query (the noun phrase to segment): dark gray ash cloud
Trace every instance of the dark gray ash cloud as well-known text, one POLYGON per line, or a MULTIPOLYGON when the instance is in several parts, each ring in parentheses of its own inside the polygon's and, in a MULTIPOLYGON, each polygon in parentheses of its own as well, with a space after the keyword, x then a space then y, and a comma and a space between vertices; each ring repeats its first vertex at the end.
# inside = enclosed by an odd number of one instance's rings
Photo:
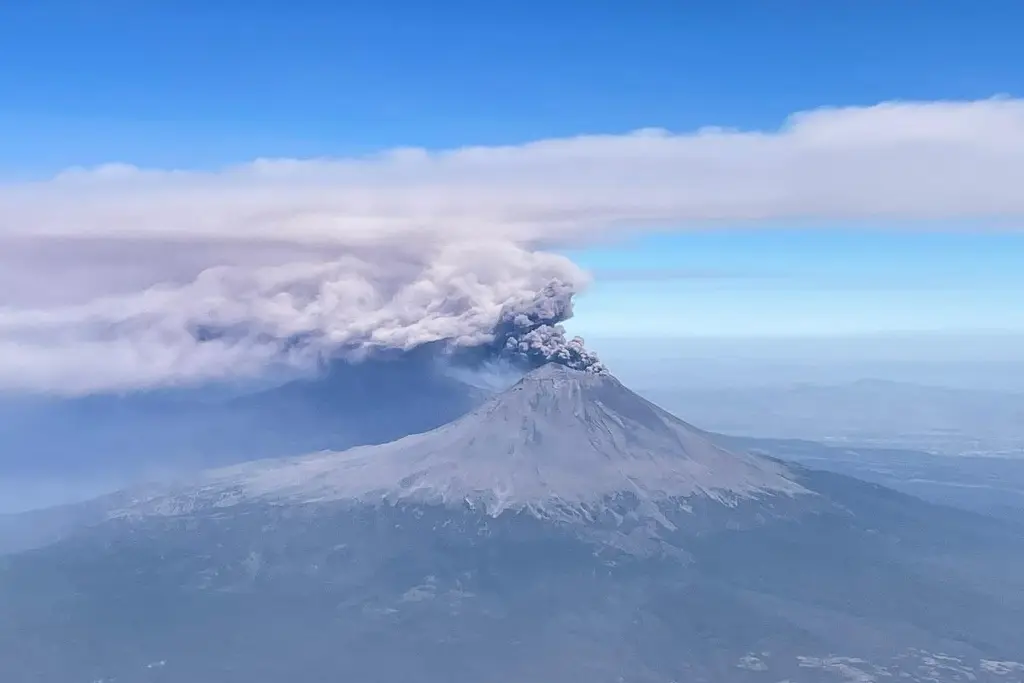
POLYGON ((532 300, 508 305, 503 309, 494 333, 495 337, 494 345, 500 356, 533 364, 555 363, 575 369, 596 373, 605 373, 606 369, 595 353, 587 349, 581 337, 568 338, 562 324, 573 315, 573 298, 576 293, 573 285, 559 281, 553 281, 541 290, 532 300))

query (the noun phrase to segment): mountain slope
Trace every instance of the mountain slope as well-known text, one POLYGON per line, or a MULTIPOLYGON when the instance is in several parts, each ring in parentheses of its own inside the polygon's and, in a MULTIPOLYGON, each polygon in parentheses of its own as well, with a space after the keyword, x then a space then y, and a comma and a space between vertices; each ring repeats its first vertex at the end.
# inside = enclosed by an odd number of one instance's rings
POLYGON ((943 508, 845 477, 788 467, 766 458, 735 455, 712 446, 687 425, 632 394, 612 378, 547 367, 455 423, 390 444, 213 471, 188 488, 123 498, 111 519, 49 546, 6 558, 0 566, 0 680, 48 683, 81 680, 205 683, 276 683, 280 681, 611 682, 723 681, 1020 681, 1024 654, 1018 627, 1024 620, 1024 534, 1019 527, 943 508))
POLYGON ((585 373, 550 364, 529 374, 515 386, 449 424, 386 444, 296 458, 249 463, 209 473, 197 490, 171 500, 158 495, 151 508, 182 511, 182 506, 211 505, 223 506, 257 497, 292 503, 378 499, 482 505, 490 515, 506 509, 559 510, 563 515, 599 506, 606 497, 628 493, 645 503, 696 496, 732 503, 760 495, 809 493, 789 477, 784 466, 768 459, 725 452, 688 425, 630 391, 609 375, 585 373))

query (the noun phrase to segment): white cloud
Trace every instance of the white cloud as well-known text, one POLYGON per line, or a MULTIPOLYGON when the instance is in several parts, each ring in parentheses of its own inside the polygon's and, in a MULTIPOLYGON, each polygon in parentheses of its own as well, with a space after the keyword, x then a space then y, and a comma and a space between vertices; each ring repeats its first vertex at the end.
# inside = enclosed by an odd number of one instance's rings
POLYGON ((628 134, 545 140, 517 146, 465 148, 432 153, 421 150, 397 150, 362 159, 262 160, 214 172, 142 170, 122 165, 64 172, 50 181, 0 188, 0 208, 6 233, 93 235, 157 235, 374 242, 383 234, 415 233, 473 236, 486 226, 493 236, 517 239, 546 238, 553 229, 574 233, 580 226, 643 221, 852 216, 938 217, 1018 214, 1024 211, 1024 197, 1016 190, 1024 167, 1024 100, 996 99, 974 102, 893 103, 863 108, 825 109, 796 114, 778 131, 749 132, 709 129, 680 135, 651 129, 628 134))
POLYGON ((579 279, 571 265, 533 251, 554 243, 572 243, 596 235, 717 220, 884 218, 896 223, 916 219, 1014 219, 1024 214, 1024 100, 997 99, 973 102, 891 103, 872 107, 818 110, 795 115, 778 130, 745 132, 710 129, 680 135, 651 129, 626 135, 585 136, 504 147, 476 147, 437 152, 409 149, 352 159, 264 160, 212 172, 144 170, 122 165, 64 172, 48 181, 0 187, 0 387, 85 390, 150 384, 256 371, 281 354, 280 343, 267 340, 297 330, 327 340, 340 330, 365 328, 384 316, 397 345, 434 333, 437 309, 452 296, 463 296, 472 335, 485 331, 503 296, 520 296, 555 271, 579 279), (226 348, 194 342, 189 327, 222 315, 260 332, 226 348))

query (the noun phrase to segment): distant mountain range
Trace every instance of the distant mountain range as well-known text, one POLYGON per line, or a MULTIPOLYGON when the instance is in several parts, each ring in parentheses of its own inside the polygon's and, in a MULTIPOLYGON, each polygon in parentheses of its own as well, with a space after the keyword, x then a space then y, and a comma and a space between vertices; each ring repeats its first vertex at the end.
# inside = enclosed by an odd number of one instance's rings
POLYGON ((80 506, 80 521, 38 548, 0 558, 0 680, 25 682, 277 683, 281 681, 610 682, 1020 681, 1024 671, 1024 526, 937 506, 857 479, 725 450, 699 430, 641 398, 610 376, 546 366, 452 422, 381 445, 228 466, 169 484, 127 491, 80 506))
POLYGON ((852 446, 914 449, 952 455, 986 454, 1024 457, 1024 393, 938 387, 891 381, 870 379, 835 385, 810 384, 728 387, 652 386, 643 390, 644 395, 671 410, 684 414, 707 429, 728 434, 754 435, 764 438, 797 438, 852 446))
POLYGON ((491 393, 458 380, 435 363, 428 348, 394 357, 354 364, 334 363, 320 376, 294 380, 257 390, 236 391, 207 387, 86 396, 71 399, 14 397, 0 402, 0 513, 80 498, 143 480, 255 459, 385 442, 446 423, 480 404, 491 393), (4 509, 4 497, 12 502, 4 509))
POLYGON ((828 445, 812 441, 793 439, 773 439, 708 433, 709 438, 726 448, 738 451, 760 453, 815 469, 832 471, 875 483, 934 502, 1024 523, 1024 458, 977 456, 944 456, 910 449, 828 445))

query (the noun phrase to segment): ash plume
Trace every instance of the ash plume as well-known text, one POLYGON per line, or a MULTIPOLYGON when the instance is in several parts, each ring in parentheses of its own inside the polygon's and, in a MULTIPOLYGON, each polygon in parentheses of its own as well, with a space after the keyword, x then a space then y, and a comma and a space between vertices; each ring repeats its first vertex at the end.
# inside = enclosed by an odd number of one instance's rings
POLYGON ((255 378, 268 374, 313 373, 334 361, 356 363, 430 347, 454 362, 461 358, 511 361, 518 366, 556 362, 580 369, 601 370, 599 362, 578 339, 567 339, 560 323, 572 316, 572 296, 588 283, 585 274, 565 257, 505 243, 446 245, 413 253, 396 248, 365 254, 353 253, 326 263, 304 262, 268 267, 215 267, 204 271, 185 285, 157 285, 137 294, 103 298, 84 305, 32 310, 0 309, 0 388, 72 395, 255 378))
POLYGON ((570 284, 554 280, 529 300, 510 304, 503 308, 494 333, 494 345, 504 357, 531 365, 555 363, 579 370, 595 373, 603 373, 607 370, 595 353, 587 349, 581 337, 567 338, 565 328, 560 324, 572 316, 574 289, 570 284))

